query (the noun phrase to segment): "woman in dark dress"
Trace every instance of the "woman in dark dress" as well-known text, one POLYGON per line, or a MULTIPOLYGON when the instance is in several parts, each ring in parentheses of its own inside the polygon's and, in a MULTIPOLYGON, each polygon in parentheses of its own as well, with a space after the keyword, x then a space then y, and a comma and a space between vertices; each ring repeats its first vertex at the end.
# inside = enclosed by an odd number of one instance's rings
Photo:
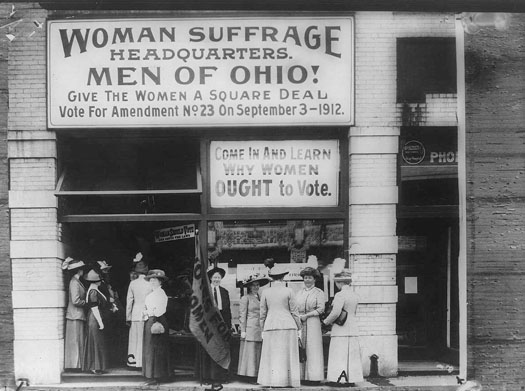
POLYGON ((170 379, 169 341, 169 328, 166 316, 166 311, 168 298, 161 286, 167 278, 163 270, 158 269, 154 269, 149 271, 145 279, 151 284, 152 292, 147 295, 145 301, 145 310, 144 317, 147 318, 144 328, 142 365, 142 375, 148 379, 143 385, 153 385, 170 379))
MULTIPOLYGON (((215 362, 205 350, 197 343, 197 350, 195 366, 195 373, 197 377, 200 377, 205 384, 226 383, 230 381, 230 376, 229 369, 225 369, 215 362)), ((231 318, 232 320, 230 299, 228 290, 219 285, 227 273, 223 268, 215 267, 207 272, 211 285, 212 292, 216 306, 219 310, 224 322, 230 331, 232 327, 231 318)))
POLYGON ((106 337, 105 321, 108 318, 111 306, 109 298, 100 291, 101 277, 95 270, 91 270, 84 279, 91 284, 87 292, 87 300, 88 314, 86 336, 86 342, 84 354, 83 370, 96 374, 102 374, 108 366, 107 352, 108 352, 106 337))

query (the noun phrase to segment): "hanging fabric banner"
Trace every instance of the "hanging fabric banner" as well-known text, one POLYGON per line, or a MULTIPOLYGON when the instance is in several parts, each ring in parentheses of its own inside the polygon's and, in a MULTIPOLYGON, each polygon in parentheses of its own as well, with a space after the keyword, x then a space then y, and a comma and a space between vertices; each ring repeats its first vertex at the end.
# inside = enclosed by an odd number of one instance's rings
POLYGON ((217 364, 225 369, 228 369, 231 359, 229 341, 231 336, 230 331, 223 319, 218 308, 215 306, 205 268, 202 262, 198 234, 195 237, 196 246, 195 250, 196 256, 193 273, 193 277, 190 318, 189 324, 190 330, 208 354, 217 364))

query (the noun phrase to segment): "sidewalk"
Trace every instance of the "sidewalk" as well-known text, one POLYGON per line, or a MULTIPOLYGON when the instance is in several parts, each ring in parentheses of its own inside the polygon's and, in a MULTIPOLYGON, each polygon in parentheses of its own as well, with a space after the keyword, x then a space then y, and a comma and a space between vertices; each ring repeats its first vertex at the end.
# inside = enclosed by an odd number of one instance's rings
MULTIPOLYGON (((389 378, 366 378, 365 382, 359 383, 354 387, 333 387, 322 384, 313 386, 301 386, 292 390, 310 391, 317 390, 344 391, 355 390, 367 390, 376 389, 384 391, 454 391, 458 387, 455 375, 448 375, 446 376, 413 376, 389 378)), ((44 385, 27 387, 23 387, 20 391, 63 391, 67 389, 98 391, 102 391, 106 390, 117 391, 161 390, 162 391, 174 390, 181 391, 203 391, 212 389, 210 385, 200 385, 198 381, 192 380, 181 380, 171 383, 167 383, 156 386, 142 386, 144 379, 137 379, 122 381, 105 381, 102 379, 91 382, 80 382, 76 383, 70 382, 57 385, 44 385)), ((272 388, 257 385, 253 385, 238 381, 234 381, 223 385, 223 391, 267 390, 272 388)))

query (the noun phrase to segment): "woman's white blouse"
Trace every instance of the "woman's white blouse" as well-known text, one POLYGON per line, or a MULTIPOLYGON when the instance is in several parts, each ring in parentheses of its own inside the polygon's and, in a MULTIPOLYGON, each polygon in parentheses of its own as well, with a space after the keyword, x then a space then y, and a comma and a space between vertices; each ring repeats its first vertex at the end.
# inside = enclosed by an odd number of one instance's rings
POLYGON ((146 312, 148 316, 154 316, 159 317, 163 315, 166 311, 168 301, 168 297, 162 288, 158 287, 146 296, 145 302, 146 312))

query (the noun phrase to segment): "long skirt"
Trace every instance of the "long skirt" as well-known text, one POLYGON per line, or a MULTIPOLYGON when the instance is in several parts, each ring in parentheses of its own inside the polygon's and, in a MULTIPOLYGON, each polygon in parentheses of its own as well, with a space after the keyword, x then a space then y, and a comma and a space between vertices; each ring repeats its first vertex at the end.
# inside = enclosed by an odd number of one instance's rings
POLYGON ((132 321, 129 333, 128 349, 127 364, 129 366, 138 368, 142 367, 143 345, 144 325, 145 321, 132 321))
POLYGON ((308 381, 319 381, 324 380, 324 363, 323 346, 321 325, 319 317, 310 317, 303 323, 302 334, 302 342, 306 349, 306 355, 307 359, 305 363, 301 363, 301 379, 308 381))
POLYGON ((262 342, 260 341, 249 341, 241 340, 240 345, 239 354, 238 371, 238 375, 242 376, 253 377, 257 377, 259 369, 259 365, 261 356, 262 342))
POLYGON ((155 319, 151 317, 145 322, 144 329, 143 347, 142 368, 142 375, 147 378, 154 379, 166 379, 170 377, 170 359, 169 355, 170 351, 169 346, 169 327, 165 316, 164 315, 155 319), (151 327, 156 320, 164 326, 164 333, 160 334, 151 334, 151 327))
POLYGON ((363 372, 359 340, 359 337, 354 337, 342 336, 340 337, 332 337, 330 341, 327 376, 327 381, 345 383, 346 381, 350 383, 363 382, 363 372))
POLYGON ((66 319, 65 342, 65 362, 64 367, 67 369, 81 369, 85 345, 85 326, 86 322, 83 320, 74 320, 66 319))
POLYGON ((84 360, 82 368, 84 371, 91 370, 105 370, 108 366, 108 359, 107 344, 105 330, 100 330, 98 323, 91 311, 89 312, 87 323, 87 330, 86 343, 84 353, 84 360))
POLYGON ((300 387, 300 366, 299 361, 297 332, 294 328, 284 330, 269 330, 263 332, 263 339, 259 372, 257 382, 261 385, 273 387, 300 387))

